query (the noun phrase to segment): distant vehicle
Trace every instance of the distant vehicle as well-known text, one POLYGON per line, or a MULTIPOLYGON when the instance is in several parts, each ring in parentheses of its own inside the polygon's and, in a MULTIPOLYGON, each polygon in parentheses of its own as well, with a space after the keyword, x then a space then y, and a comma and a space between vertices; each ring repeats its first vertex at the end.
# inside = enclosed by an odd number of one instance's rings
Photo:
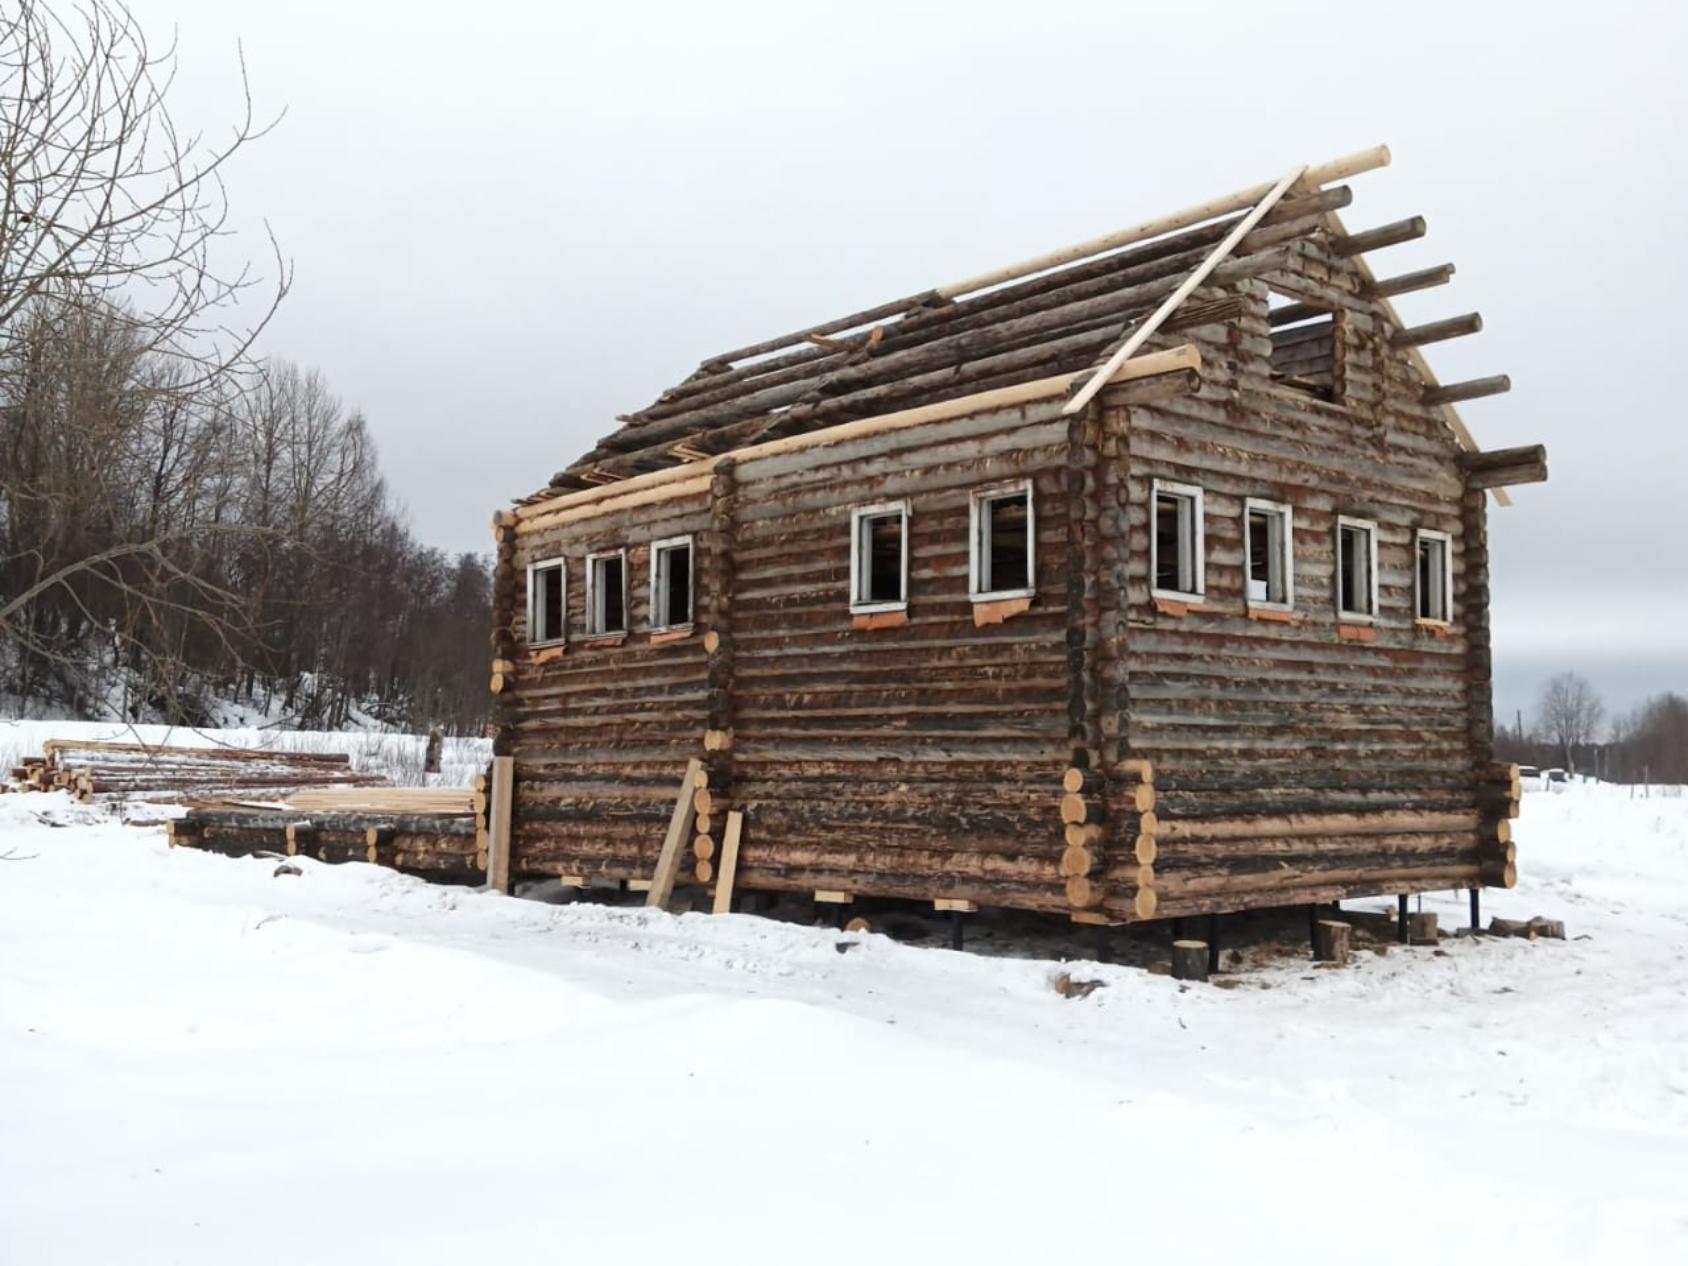
POLYGON ((1558 790, 1561 786, 1569 784, 1570 778, 1566 770, 1559 768, 1549 768, 1543 772, 1543 783, 1546 790, 1558 790))
POLYGON ((1539 779, 1541 775, 1541 768, 1531 765, 1519 765, 1518 772, 1521 779, 1539 779))

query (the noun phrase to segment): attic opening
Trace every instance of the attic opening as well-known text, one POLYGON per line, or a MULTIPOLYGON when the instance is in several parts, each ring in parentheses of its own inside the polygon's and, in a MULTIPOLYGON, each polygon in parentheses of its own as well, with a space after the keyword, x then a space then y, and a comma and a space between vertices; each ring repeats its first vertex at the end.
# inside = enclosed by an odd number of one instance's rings
POLYGON ((1340 338, 1342 334, 1341 317, 1338 312, 1268 289, 1268 309, 1272 342, 1271 375, 1274 382, 1325 401, 1337 402, 1341 394, 1340 338))

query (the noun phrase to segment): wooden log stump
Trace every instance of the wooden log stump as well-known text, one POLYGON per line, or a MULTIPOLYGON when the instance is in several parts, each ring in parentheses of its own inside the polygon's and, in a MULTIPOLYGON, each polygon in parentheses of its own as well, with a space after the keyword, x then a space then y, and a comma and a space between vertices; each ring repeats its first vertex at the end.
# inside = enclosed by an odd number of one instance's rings
POLYGON ((1435 945, 1439 942, 1438 917, 1435 912, 1418 912, 1409 914, 1407 923, 1408 941, 1410 945, 1435 945))
POLYGON ((1352 925, 1341 920, 1319 920, 1315 926, 1315 957, 1318 961, 1329 963, 1335 966, 1345 966, 1350 962, 1352 925))
POLYGON ((1175 980, 1205 982, 1209 979, 1207 942, 1198 940, 1176 940, 1172 943, 1171 974, 1175 980))

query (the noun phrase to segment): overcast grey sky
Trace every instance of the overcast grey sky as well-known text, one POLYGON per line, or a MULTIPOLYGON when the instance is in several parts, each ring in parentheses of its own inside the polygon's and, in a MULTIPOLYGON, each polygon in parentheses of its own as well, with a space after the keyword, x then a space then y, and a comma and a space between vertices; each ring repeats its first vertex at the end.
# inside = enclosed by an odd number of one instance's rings
POLYGON ((1688 7, 1678 3, 1228 3, 707 4, 375 3, 371 0, 134 0, 155 38, 178 27, 182 67, 173 104, 180 123, 215 126, 237 107, 235 40, 242 40, 258 106, 287 118, 227 176, 241 225, 267 218, 297 268, 296 288, 266 336, 265 351, 316 366, 369 417, 391 483, 424 540, 450 549, 487 549, 491 511, 538 486, 614 422, 716 351, 1078 240, 1382 141, 1393 147, 1394 166, 1356 179, 1351 228, 1424 214, 1429 236, 1372 257, 1388 273, 1452 260, 1455 283, 1401 301, 1410 322, 1480 310, 1484 333, 1427 349, 1443 381, 1507 371, 1513 393, 1463 407, 1485 447, 1546 442, 1552 478, 1493 512, 1498 712, 1530 707, 1540 678, 1560 668, 1580 668, 1619 707, 1654 689, 1688 690, 1688 451, 1680 396, 1688 179, 1683 158, 1688 7))

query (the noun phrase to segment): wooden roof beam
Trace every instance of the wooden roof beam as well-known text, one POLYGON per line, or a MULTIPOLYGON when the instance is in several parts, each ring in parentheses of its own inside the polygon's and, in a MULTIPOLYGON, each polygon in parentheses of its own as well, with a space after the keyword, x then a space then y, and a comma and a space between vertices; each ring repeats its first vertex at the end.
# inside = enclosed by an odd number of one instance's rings
POLYGON ((1447 404, 1509 392, 1512 385, 1508 375, 1498 375, 1427 388, 1421 397, 1426 405, 1447 404))
POLYGON ((1382 299, 1402 294, 1421 290, 1448 283, 1456 271, 1452 262, 1373 282, 1365 287, 1365 293, 1371 297, 1382 299))
POLYGON ((1335 238, 1332 243, 1332 249, 1338 256, 1349 257, 1424 237, 1428 226, 1423 216, 1416 216, 1368 230, 1335 238))
POLYGON ((1299 302, 1269 311, 1269 321, 1272 326, 1281 326, 1318 317, 1332 315, 1332 308, 1305 302, 1299 302))
MULTIPOLYGON (((897 315, 919 307, 940 305, 963 295, 1085 259, 1253 207, 1273 189, 1273 182, 1266 182, 1175 213, 967 279, 922 292, 837 319, 717 355, 704 362, 701 370, 712 373, 736 362, 803 343, 815 335, 829 335, 897 315)), ((1304 189, 1313 189, 1387 166, 1392 159, 1387 145, 1379 145, 1303 169, 1297 184, 1304 189)))
POLYGON ((1461 453, 1460 462, 1466 473, 1468 486, 1475 488, 1496 488, 1518 484, 1544 482, 1548 477, 1545 448, 1542 444, 1498 450, 1461 453))
POLYGON ((1393 335, 1391 341, 1396 347, 1416 347, 1480 332, 1482 328, 1481 314, 1472 313, 1399 330, 1393 335))
MULTIPOLYGON (((1271 192, 1276 182, 1268 181, 1178 212, 1060 250, 938 288, 936 293, 948 299, 1057 267, 1253 207, 1271 192)), ((1297 183, 1304 189, 1312 189, 1389 165, 1391 156, 1387 146, 1381 145, 1304 169, 1297 183)))

